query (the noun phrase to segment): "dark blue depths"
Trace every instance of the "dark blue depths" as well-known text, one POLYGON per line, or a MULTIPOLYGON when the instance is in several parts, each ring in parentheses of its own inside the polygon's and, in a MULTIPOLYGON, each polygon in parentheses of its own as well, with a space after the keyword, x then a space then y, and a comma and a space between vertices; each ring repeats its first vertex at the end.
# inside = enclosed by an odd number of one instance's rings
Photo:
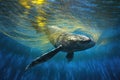
MULTIPOLYGON (((85 0, 86 1, 78 0, 73 0, 77 2, 76 4, 71 0, 73 3, 71 8, 71 12, 77 12, 72 14, 82 19, 84 24, 88 23, 84 21, 85 20, 90 20, 93 25, 92 20, 94 21, 93 22, 97 23, 98 27, 98 29, 102 30, 102 32, 97 42, 96 46, 88 50, 79 52, 76 52, 73 61, 68 63, 65 58, 66 53, 61 52, 57 54, 54 58, 47 62, 41 64, 25 72, 24 70, 27 64, 29 64, 36 56, 40 56, 37 54, 42 52, 40 50, 34 49, 31 50, 31 48, 19 43, 16 41, 12 39, 1 33, 0 34, 0 80, 120 80, 120 50, 120 27, 119 29, 120 23, 119 25, 120 14, 119 16, 120 10, 119 1, 110 0, 110 1, 103 0, 101 1, 89 0, 91 1, 85 0), (101 45, 100 43, 103 41, 107 42, 106 43, 101 45), (77 4, 78 3, 82 4, 81 7, 77 4), (79 6, 80 11, 78 9, 79 6), (80 15, 78 15, 79 13, 80 12, 80 15), (78 6, 73 6, 76 5, 78 6), (37 55, 32 55, 35 54, 37 55)), ((2 14, 0 11, 0 20, 2 20, 2 14)), ((5 8, 0 8, 3 12, 3 9, 5 12, 5 8)), ((1 6, 4 3, 0 3, 1 6)), ((9 26, 13 25, 15 24, 11 24, 9 26)), ((55 1, 53 0, 48 0, 51 1, 55 1)))

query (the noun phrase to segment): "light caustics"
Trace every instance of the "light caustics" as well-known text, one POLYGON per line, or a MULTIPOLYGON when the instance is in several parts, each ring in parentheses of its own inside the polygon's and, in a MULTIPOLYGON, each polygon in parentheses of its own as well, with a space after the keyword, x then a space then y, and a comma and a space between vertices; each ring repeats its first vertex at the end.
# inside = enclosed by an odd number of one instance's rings
MULTIPOLYGON (((37 33, 35 27, 32 27, 32 23, 29 23, 31 22, 25 19, 29 19, 30 10, 32 7, 41 6, 47 1, 44 0, 20 0, 17 2, 12 1, 7 3, 14 3, 9 5, 11 7, 13 7, 11 11, 11 14, 7 15, 4 16, 4 12, 3 11, 1 15, 4 20, 0 21, 1 24, 0 31, 1 32, 11 38, 29 47, 34 48, 45 50, 49 48, 45 46, 47 46, 49 42, 45 35, 41 33, 37 33), (16 13, 16 8, 19 11, 17 12, 16 13), (21 12, 23 13, 20 13, 21 12)), ((43 16, 46 16, 45 12, 40 8, 40 10, 37 10, 37 12, 39 12, 42 16, 36 16, 35 17, 35 22, 38 24, 35 24, 41 27, 44 27, 46 24, 46 18, 42 17, 43 16)), ((9 7, 7 6, 3 7, 5 9, 6 7, 6 9, 9 7)), ((9 12, 7 9, 8 12, 9 14, 9 12)))
MULTIPOLYGON (((76 30, 84 31, 85 33, 89 34, 97 41, 100 35, 99 31, 96 31, 96 28, 91 28, 91 26, 82 24, 82 22, 71 14, 72 13, 66 12, 63 14, 62 10, 66 11, 65 10, 60 8, 61 5, 56 5, 56 7, 58 6, 58 8, 51 8, 50 6, 55 7, 55 4, 54 5, 46 0, 19 0, 19 5, 21 6, 25 9, 23 13, 18 15, 14 14, 14 13, 10 15, 14 16, 14 17, 10 19, 8 16, 7 18, 11 20, 11 22, 16 24, 16 26, 14 27, 10 27, 10 26, 8 23, 9 27, 10 28, 6 29, 3 24, 4 30, 1 29, 0 31, 9 36, 13 38, 21 43, 26 45, 30 47, 38 48, 46 50, 48 47, 45 46, 49 44, 49 42, 46 36, 40 32, 42 28, 42 31, 46 26, 53 25, 60 27, 67 31, 72 32, 74 32, 76 30), (26 20, 25 18, 29 19, 29 15, 32 15, 32 19, 30 17, 30 20, 33 20, 35 23, 35 24, 30 22, 30 21, 26 20), (37 15, 31 12, 31 10, 36 10, 37 15), (15 17, 18 20, 14 20, 15 17), (50 13, 55 13, 53 14, 48 14, 50 13), (48 9, 48 11, 46 10, 44 9, 48 9), (51 18, 52 16, 52 19, 48 19, 51 18), (39 27, 34 27, 37 26, 39 27), (44 48, 42 47, 44 46, 44 48), (51 12, 48 12, 49 11, 51 12)), ((64 9, 69 9, 67 8, 66 8, 64 9)), ((67 6, 65 5, 64 5, 63 6, 67 6)), ((68 5, 67 7, 69 7, 68 5)), ((63 8, 65 7, 61 7, 63 8)))

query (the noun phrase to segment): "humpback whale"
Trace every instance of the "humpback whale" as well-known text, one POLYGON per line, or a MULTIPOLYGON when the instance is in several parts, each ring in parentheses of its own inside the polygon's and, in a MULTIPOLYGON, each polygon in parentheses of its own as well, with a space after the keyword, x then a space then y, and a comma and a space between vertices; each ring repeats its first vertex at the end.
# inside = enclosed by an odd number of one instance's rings
POLYGON ((85 50, 94 46, 95 44, 95 43, 91 38, 84 35, 77 34, 66 32, 68 31, 65 31, 62 29, 56 26, 48 26, 44 28, 43 33, 44 31, 47 36, 50 42, 50 43, 56 48, 54 49, 49 52, 45 53, 39 57, 38 57, 34 60, 28 65, 26 65, 28 66, 24 69, 27 70, 32 67, 38 64, 45 62, 50 59, 60 51, 67 52, 67 53, 66 57, 68 61, 71 61, 72 60, 74 56, 74 52, 78 51, 85 50))
MULTIPOLYGON (((23 15, 22 19, 24 19, 28 21, 30 21, 30 23, 34 29, 36 29, 37 32, 41 32, 45 33, 46 36, 47 34, 48 39, 50 42, 55 48, 56 49, 54 49, 49 52, 45 53, 39 57, 38 57, 34 60, 28 65, 27 66, 25 69, 26 70, 30 68, 35 66, 36 65, 44 62, 50 59, 60 51, 67 52, 67 53, 66 57, 68 61, 71 61, 72 60, 74 56, 74 52, 83 50, 93 47, 95 44, 95 42, 90 38, 84 35, 77 34, 66 32, 68 31, 64 31, 64 29, 57 27, 59 26, 54 26, 54 25, 50 23, 50 26, 49 23, 51 19, 53 19, 52 15, 55 14, 53 10, 55 10, 50 6, 53 4, 48 4, 48 2, 44 0, 41 1, 43 2, 38 1, 34 1, 33 3, 33 1, 29 2, 30 1, 24 2, 25 1, 20 1, 20 3, 24 8, 28 9, 27 12, 27 13, 31 13, 32 11, 32 9, 34 13, 35 10, 35 13, 36 14, 32 15, 26 14, 24 15, 28 17, 24 17, 23 15), (34 9, 35 9, 34 11, 33 9, 34 9), (32 20, 31 18, 32 16, 32 20), (49 7, 46 7, 47 6, 49 7)), ((60 5, 57 6, 61 7, 61 3, 60 5)), ((60 9, 60 10, 62 9, 58 8, 56 9, 60 9)))

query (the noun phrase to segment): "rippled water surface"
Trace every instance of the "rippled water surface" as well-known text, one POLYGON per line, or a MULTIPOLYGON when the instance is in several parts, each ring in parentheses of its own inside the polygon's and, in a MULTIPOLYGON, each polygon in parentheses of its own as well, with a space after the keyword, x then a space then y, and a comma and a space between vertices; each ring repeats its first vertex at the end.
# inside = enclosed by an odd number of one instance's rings
POLYGON ((0 0, 0 62, 0 80, 120 80, 119 73, 120 75, 120 36, 120 0, 112 0, 106 1, 108 0, 0 0), (40 55, 53 49, 54 48, 47 38, 45 34, 42 33, 42 31, 38 31, 37 28, 33 27, 31 21, 37 22, 37 25, 41 26, 44 28, 47 26, 52 26, 54 25, 64 29, 67 32, 72 32, 78 34, 83 34, 92 37, 96 44, 94 47, 84 51, 76 52, 75 53, 73 61, 68 63, 65 57, 67 53, 60 52, 47 62, 41 64, 31 69, 26 72, 24 70, 27 64, 28 64, 35 58, 40 55))

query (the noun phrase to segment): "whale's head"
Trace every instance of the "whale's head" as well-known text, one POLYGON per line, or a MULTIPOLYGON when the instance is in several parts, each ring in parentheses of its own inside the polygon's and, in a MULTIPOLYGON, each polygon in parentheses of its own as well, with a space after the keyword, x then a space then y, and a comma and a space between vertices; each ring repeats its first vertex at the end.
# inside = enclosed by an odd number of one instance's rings
POLYGON ((68 39, 69 48, 74 51, 79 51, 87 49, 92 47, 96 44, 95 43, 91 38, 84 35, 77 35, 75 34, 67 37, 68 39), (70 47, 70 45, 71 45, 71 46, 70 47))

